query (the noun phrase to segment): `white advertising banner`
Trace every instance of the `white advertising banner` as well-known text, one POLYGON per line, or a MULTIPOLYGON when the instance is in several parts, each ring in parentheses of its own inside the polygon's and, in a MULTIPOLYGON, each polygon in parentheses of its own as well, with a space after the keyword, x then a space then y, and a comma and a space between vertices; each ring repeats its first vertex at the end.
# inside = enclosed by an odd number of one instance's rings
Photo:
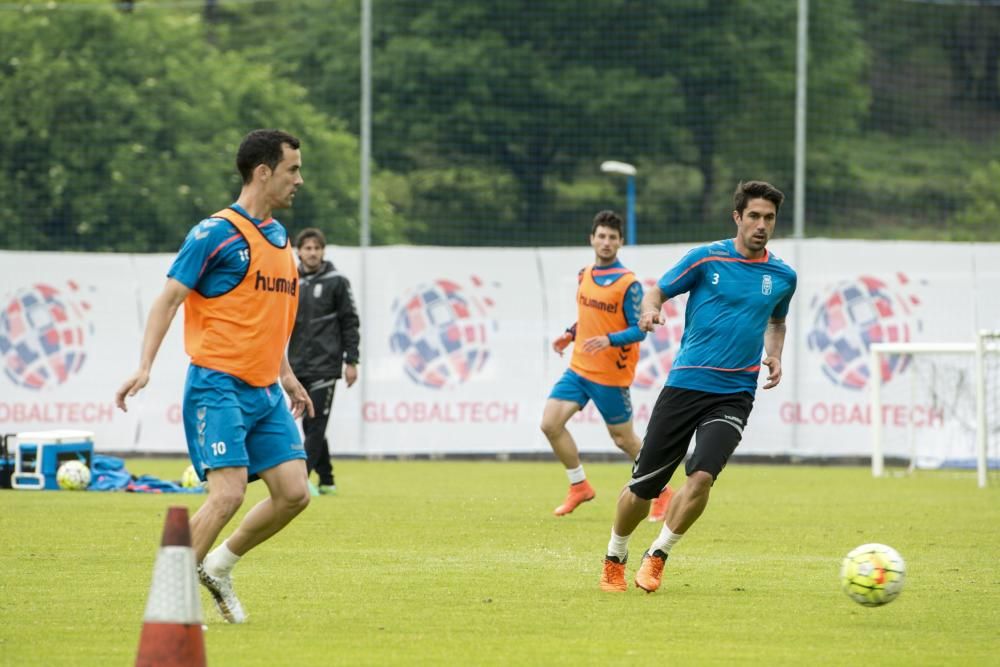
POLYGON ((114 408, 113 396, 117 385, 135 365, 141 318, 133 256, 119 254, 23 253, 0 252, 0 352, 4 376, 0 381, 0 428, 4 433, 72 428, 92 431, 99 435, 99 442, 132 448, 140 422, 138 412, 123 414, 114 408))
MULTIPOLYGON (((544 321, 543 292, 539 288, 537 267, 533 251, 421 248, 387 248, 370 251, 368 259, 371 284, 359 291, 367 301, 362 328, 364 395, 360 409, 366 451, 381 453, 435 453, 446 454, 502 450, 533 451, 538 449, 537 429, 525 428, 540 417, 539 389, 544 377, 541 365, 544 321)), ((340 392, 346 397, 354 390, 340 392)))
MULTIPOLYGON (((539 427, 546 396, 569 362, 551 350, 551 341, 576 320, 576 274, 593 259, 589 246, 574 248, 528 249, 456 249, 421 247, 328 248, 327 255, 351 281, 362 321, 362 380, 351 389, 339 382, 328 433, 334 453, 357 455, 539 454, 550 450, 539 427)), ((798 271, 798 289, 789 314, 781 385, 757 394, 753 415, 737 454, 843 457, 869 455, 868 345, 877 341, 972 342, 977 328, 1000 328, 1000 245, 779 239, 768 247, 798 271)), ((99 452, 183 453, 186 449, 180 411, 187 360, 183 350, 182 310, 162 345, 148 386, 130 401, 127 414, 113 407, 113 394, 137 364, 146 315, 163 286, 171 255, 146 255, 0 252, 0 430, 4 433, 69 428, 93 431, 99 452)), ((914 437, 924 449, 956 432, 950 425, 957 413, 926 392, 914 392, 915 365, 902 357, 890 357, 882 369, 887 455, 905 455, 914 437)), ((644 340, 632 396, 636 431, 642 435, 683 333, 685 296, 665 304, 666 324, 644 340)), ((691 245, 626 246, 619 257, 649 288, 691 245)), ((615 452, 598 412, 589 404, 568 425, 582 452, 615 452)), ((955 446, 972 458, 972 441, 955 446)))
MULTIPOLYGON (((806 456, 866 455, 871 453, 870 420, 880 417, 885 429, 886 456, 908 456, 911 449, 942 452, 951 449, 966 464, 975 460, 973 434, 955 443, 957 414, 943 406, 941 397, 950 391, 939 376, 917 380, 921 390, 915 391, 914 370, 923 357, 890 356, 882 366, 882 415, 869 414, 869 345, 873 342, 973 342, 977 328, 1000 328, 1000 304, 982 288, 997 276, 982 272, 986 266, 996 266, 1000 246, 911 242, 871 243, 848 241, 803 242, 800 247, 798 298, 794 315, 797 327, 793 392, 779 402, 777 414, 770 412, 754 424, 754 434, 781 434, 780 448, 806 456)), ((968 407, 974 411, 974 392, 967 397, 968 407)))

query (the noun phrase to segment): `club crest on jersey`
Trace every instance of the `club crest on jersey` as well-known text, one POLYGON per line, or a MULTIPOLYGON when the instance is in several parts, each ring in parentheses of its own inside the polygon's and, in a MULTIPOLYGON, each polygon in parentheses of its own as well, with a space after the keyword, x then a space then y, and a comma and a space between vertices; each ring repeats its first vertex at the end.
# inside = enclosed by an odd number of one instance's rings
POLYGON ((771 276, 768 274, 764 274, 762 280, 761 290, 763 295, 771 295, 773 288, 773 284, 771 276))

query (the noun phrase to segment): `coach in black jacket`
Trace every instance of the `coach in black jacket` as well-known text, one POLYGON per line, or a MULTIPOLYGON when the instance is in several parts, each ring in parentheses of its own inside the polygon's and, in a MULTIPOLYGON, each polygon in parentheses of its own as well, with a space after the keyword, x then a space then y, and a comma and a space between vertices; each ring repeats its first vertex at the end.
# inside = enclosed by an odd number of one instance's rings
POLYGON ((296 244, 299 260, 299 305, 288 351, 289 362, 296 376, 308 391, 315 408, 315 417, 302 416, 308 470, 317 472, 319 479, 318 489, 310 483, 310 490, 315 494, 335 493, 336 489, 326 432, 337 379, 343 378, 349 388, 358 378, 359 342, 359 320, 348 278, 337 271, 332 263, 324 259, 325 237, 317 228, 307 228, 297 235, 296 244))

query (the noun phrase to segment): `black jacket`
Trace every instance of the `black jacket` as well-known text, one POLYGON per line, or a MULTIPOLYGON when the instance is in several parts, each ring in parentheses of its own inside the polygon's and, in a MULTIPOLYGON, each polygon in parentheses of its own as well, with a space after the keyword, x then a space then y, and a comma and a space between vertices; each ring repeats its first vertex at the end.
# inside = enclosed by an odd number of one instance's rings
POLYGON ((305 274, 299 265, 299 305, 288 351, 289 362, 297 378, 321 379, 342 377, 342 363, 357 364, 359 359, 359 320, 348 278, 336 270, 331 262, 325 260, 319 270, 311 274, 305 274))

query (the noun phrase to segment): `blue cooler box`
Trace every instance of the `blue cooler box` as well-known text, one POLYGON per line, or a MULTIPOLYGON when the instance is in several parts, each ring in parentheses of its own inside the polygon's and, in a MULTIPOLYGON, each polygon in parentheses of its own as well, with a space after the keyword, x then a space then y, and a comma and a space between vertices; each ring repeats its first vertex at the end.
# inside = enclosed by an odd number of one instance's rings
POLYGON ((55 430, 38 432, 25 432, 16 434, 14 449, 15 464, 11 482, 14 489, 43 490, 58 490, 56 476, 60 465, 66 460, 80 460, 90 469, 93 455, 93 433, 87 431, 65 430, 55 430))

